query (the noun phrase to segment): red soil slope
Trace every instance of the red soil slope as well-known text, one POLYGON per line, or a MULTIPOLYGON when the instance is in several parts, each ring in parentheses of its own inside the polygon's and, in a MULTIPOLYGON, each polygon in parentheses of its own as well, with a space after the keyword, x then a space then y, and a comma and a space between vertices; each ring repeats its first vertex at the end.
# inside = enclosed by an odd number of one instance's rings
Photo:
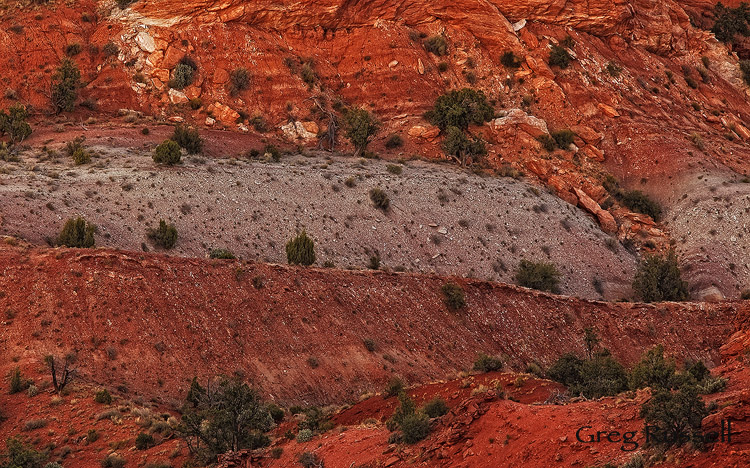
POLYGON ((337 424, 348 425, 317 437, 306 443, 277 439, 273 446, 283 449, 279 460, 272 459, 268 451, 246 452, 227 455, 220 468, 237 468, 251 465, 272 467, 293 466, 303 452, 314 452, 324 461, 326 467, 397 467, 418 466, 441 467, 561 467, 600 466, 610 463, 618 466, 640 456, 652 467, 713 468, 746 467, 750 456, 750 333, 746 311, 738 319, 739 329, 721 350, 722 364, 712 372, 730 379, 726 390, 704 397, 706 403, 715 402, 718 409, 703 420, 703 433, 721 430, 721 420, 732 420, 732 440, 709 445, 705 451, 697 451, 688 446, 671 450, 661 455, 659 450, 644 445, 643 421, 639 416, 639 407, 651 397, 647 390, 591 401, 580 401, 559 405, 544 402, 555 384, 516 374, 484 374, 442 384, 434 384, 411 389, 409 393, 419 405, 436 395, 444 397, 452 411, 433 423, 431 436, 414 446, 388 444, 389 432, 382 423, 392 414, 397 404, 394 398, 372 397, 338 414, 334 419, 337 424), (634 438, 638 445, 608 442, 603 435, 600 443, 587 443, 587 436, 597 431, 640 431, 634 438), (499 398, 494 389, 500 383, 508 399, 499 398), (584 426, 581 441, 577 440, 576 431, 584 426))
POLYGON ((679 357, 703 358, 710 365, 718 364, 718 349, 733 331, 733 316, 749 307, 746 303, 642 305, 592 302, 538 293, 511 286, 464 279, 452 279, 465 288, 467 307, 454 313, 445 307, 441 290, 446 278, 395 273, 339 271, 225 261, 190 260, 157 255, 94 250, 34 249, 4 246, 0 251, 0 310, 5 311, 0 338, 4 350, 0 373, 17 364, 32 369, 39 365, 43 354, 77 352, 82 375, 90 382, 113 387, 124 385, 133 394, 164 401, 182 397, 193 375, 203 378, 220 373, 239 373, 261 387, 271 398, 288 402, 323 403, 357 399, 361 394, 379 389, 390 376, 397 373, 413 384, 443 378, 469 366, 479 352, 503 354, 510 365, 520 369, 535 359, 545 366, 565 351, 583 352, 580 336, 585 326, 596 326, 605 346, 626 363, 634 362, 644 349, 661 342, 679 357), (373 354, 364 347, 363 340, 372 339, 378 347, 373 354))

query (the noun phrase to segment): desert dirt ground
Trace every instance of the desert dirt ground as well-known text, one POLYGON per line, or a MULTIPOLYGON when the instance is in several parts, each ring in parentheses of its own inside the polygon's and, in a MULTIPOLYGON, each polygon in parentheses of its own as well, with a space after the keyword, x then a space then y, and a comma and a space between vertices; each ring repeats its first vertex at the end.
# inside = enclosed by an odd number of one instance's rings
POLYGON ((151 156, 154 145, 170 127, 161 126, 149 137, 138 138, 134 128, 129 138, 113 139, 105 135, 87 140, 93 155, 92 163, 75 167, 63 144, 76 136, 76 132, 42 134, 30 143, 17 162, 3 163, 0 178, 0 233, 17 236, 37 244, 53 244, 66 219, 79 215, 97 226, 96 245, 131 250, 154 250, 145 232, 163 219, 176 225, 179 238, 170 255, 204 257, 214 248, 226 248, 245 260, 285 263, 285 243, 303 228, 316 242, 317 264, 350 269, 367 268, 373 255, 381 258, 381 268, 474 277, 512 283, 517 265, 522 259, 553 262, 562 273, 561 293, 584 297, 614 299, 628 297, 637 259, 614 239, 602 232, 592 217, 539 187, 523 180, 483 176, 455 167, 416 159, 399 163, 370 159, 358 159, 316 151, 288 152, 279 163, 242 157, 250 148, 263 148, 260 142, 245 142, 244 151, 237 147, 223 150, 210 145, 207 157, 184 155, 181 164, 171 167, 155 165, 151 156), (386 212, 375 207, 369 197, 369 189, 379 187, 387 193, 391 204, 386 212))

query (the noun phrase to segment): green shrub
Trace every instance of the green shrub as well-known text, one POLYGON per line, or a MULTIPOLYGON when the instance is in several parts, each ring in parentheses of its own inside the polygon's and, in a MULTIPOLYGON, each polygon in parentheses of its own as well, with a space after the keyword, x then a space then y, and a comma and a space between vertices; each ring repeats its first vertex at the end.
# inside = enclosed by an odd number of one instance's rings
POLYGON ((678 261, 675 252, 671 249, 665 257, 657 254, 649 254, 641 261, 633 282, 633 288, 636 294, 645 302, 680 301, 686 301, 689 296, 687 283, 682 280, 678 261))
POLYGON ((350 109, 345 113, 344 120, 345 135, 350 141, 355 148, 354 157, 356 157, 362 154, 366 149, 372 138, 379 130, 380 124, 370 112, 363 108, 350 109))
POLYGON ((181 158, 181 153, 180 146, 174 141, 170 139, 167 139, 156 147, 152 157, 154 162, 158 164, 174 165, 180 162, 181 158))
POLYGON ((591 359, 582 360, 570 352, 562 356, 547 370, 547 376, 551 379, 561 383, 566 386, 572 395, 583 395, 588 398, 596 398, 617 394, 628 389, 628 376, 623 366, 610 355, 609 351, 605 349, 595 354, 591 359))
POLYGON ((113 453, 106 456, 101 462, 102 468, 123 468, 126 464, 126 459, 115 453, 113 453))
POLYGON ((270 403, 267 407, 269 413, 276 424, 280 422, 284 419, 285 414, 283 409, 274 403, 270 403))
POLYGON ((556 141, 551 135, 547 134, 543 134, 536 138, 542 144, 543 148, 550 152, 554 151, 556 145, 556 141))
POLYGON ((57 239, 57 245, 75 248, 89 248, 95 245, 94 235, 97 230, 95 226, 89 223, 82 217, 68 219, 62 229, 57 239))
POLYGON ((135 442, 135 446, 137 450, 146 450, 154 446, 154 437, 147 433, 142 432, 137 435, 135 442))
POLYGON ((466 306, 464 289, 462 287, 452 282, 448 282, 443 285, 441 289, 444 296, 444 301, 447 307, 453 310, 458 310, 463 308, 466 306))
POLYGON ((384 391, 386 396, 387 397, 391 397, 396 396, 402 393, 405 389, 405 385, 402 379, 398 378, 399 377, 393 376, 389 381, 384 391))
POLYGON ((312 88, 317 82, 319 78, 317 74, 314 69, 314 65, 312 61, 306 60, 302 65, 299 71, 300 78, 308 85, 308 88, 312 88))
POLYGON ((697 387, 699 393, 704 394, 711 394, 719 392, 725 389, 727 383, 727 379, 720 377, 711 377, 710 375, 698 382, 697 387))
POLYGON ((403 139, 400 135, 396 134, 391 134, 387 139, 385 143, 385 147, 389 149, 393 149, 402 147, 403 145, 403 139))
POLYGON ((474 160, 486 155, 487 153, 485 143, 480 137, 470 137, 457 127, 452 126, 447 128, 443 141, 442 148, 446 155, 453 156, 464 166, 468 163, 469 159, 474 160))
POLYGON ((197 130, 195 129, 178 124, 175 128, 171 140, 175 141, 180 147, 185 149, 190 154, 196 154, 202 152, 203 142, 197 130))
POLYGON ((480 353, 475 361, 473 365, 473 370, 483 372, 485 373, 488 372, 498 371, 502 369, 503 365, 502 361, 495 357, 482 353, 480 353))
POLYGON ((116 0, 116 2, 119 8, 122 10, 126 9, 129 6, 137 0, 116 0))
POLYGON ((550 50, 549 63, 550 66, 556 66, 562 69, 566 69, 570 64, 572 58, 569 52, 564 48, 557 45, 553 45, 551 51, 550 50))
POLYGON ((80 72, 75 62, 68 58, 64 58, 52 78, 52 84, 51 95, 52 103, 56 113, 73 111, 78 94, 78 89, 81 85, 80 78, 80 72))
POLYGON ((453 90, 437 99, 433 108, 425 114, 425 118, 431 123, 439 127, 444 132, 450 127, 455 127, 466 132, 470 124, 480 125, 494 118, 494 112, 483 92, 467 88, 459 90, 453 90))
POLYGON ((236 96, 242 91, 249 89, 250 81, 250 74, 246 68, 238 68, 230 71, 230 81, 229 88, 231 96, 236 96))
POLYGON ((0 109, 0 136, 8 135, 9 139, 8 142, 11 147, 23 141, 33 132, 26 120, 29 114, 26 108, 19 104, 15 104, 9 108, 8 113, 0 109))
POLYGON ((432 53, 437 56, 442 56, 447 54, 448 45, 446 40, 443 36, 439 35, 435 35, 428 38, 423 43, 425 48, 428 52, 432 53))
POLYGON ((308 236, 304 230, 294 238, 287 242, 286 249, 287 260, 289 264, 309 266, 315 262, 316 258, 313 239, 308 236))
POLYGON ((637 212, 650 216, 656 221, 660 220, 662 212, 660 205, 655 201, 651 199, 644 193, 637 190, 625 191, 620 188, 619 183, 613 176, 607 175, 602 183, 603 187, 616 199, 625 206, 631 210, 637 212))
POLYGON ((414 444, 426 438, 430 432, 430 419, 426 414, 419 412, 415 412, 415 413, 407 415, 403 418, 400 424, 400 428, 403 436, 403 441, 408 444, 414 444))
POLYGON ((185 403, 182 408, 182 418, 176 430, 186 441, 193 454, 206 464, 214 463, 218 454, 245 449, 251 450, 266 446, 271 442, 265 434, 273 425, 273 420, 268 410, 267 404, 261 399, 260 394, 245 383, 237 379, 220 378, 217 383, 212 383, 209 391, 198 383, 196 378, 192 381, 185 403))
POLYGON ((32 382, 33 381, 23 378, 20 368, 18 366, 10 371, 9 381, 10 381, 10 394, 18 393, 27 389, 28 389, 32 382))
POLYGON ((390 205, 390 201, 388 195, 381 189, 377 187, 370 189, 369 196, 375 207, 384 211, 388 210, 390 205))
POLYGON ((368 338, 363 340, 363 343, 365 347, 369 352, 373 352, 375 351, 377 347, 375 341, 372 339, 368 338))
POLYGON ((698 394, 696 386, 688 384, 681 387, 678 391, 674 392, 668 389, 659 389, 655 392, 650 400, 643 404, 640 413, 646 424, 657 428, 650 430, 651 440, 655 445, 669 446, 674 445, 680 446, 691 440, 697 441, 701 433, 701 425, 703 418, 707 416, 708 412, 703 401, 698 394))
POLYGON ((78 136, 73 141, 66 143, 66 151, 67 155, 73 159, 75 165, 81 165, 86 164, 91 162, 91 156, 84 146, 85 136, 78 136))
POLYGON ((629 383, 629 387, 634 390, 647 387, 654 389, 672 389, 676 383, 676 365, 674 360, 664 358, 664 346, 658 345, 646 351, 642 356, 641 359, 631 370, 628 377, 629 383))
POLYGON ((219 249, 214 249, 210 251, 209 256, 212 259, 235 259, 236 257, 230 250, 221 248, 217 248, 219 249))
POLYGON ((94 398, 95 402, 108 405, 112 403, 112 397, 110 393, 107 389, 102 389, 98 391, 97 391, 94 398))
POLYGON ((168 83, 171 88, 178 89, 183 89, 193 83, 197 69, 197 64, 189 57, 185 56, 175 67, 172 73, 172 78, 168 83))
POLYGON ((72 57, 79 54, 82 50, 81 45, 78 43, 71 43, 66 45, 64 50, 65 54, 69 57, 72 57))
POLYGON ((431 418, 435 418, 440 417, 448 413, 449 409, 446 402, 443 398, 437 396, 424 404, 422 410, 425 414, 431 418))
POLYGON ((23 429, 25 431, 30 431, 46 427, 48 425, 48 421, 45 419, 33 419, 25 422, 23 429))
POLYGON ((568 129, 553 131, 550 135, 559 149, 567 150, 573 142, 575 136, 574 132, 568 129))
POLYGON ((559 282, 561 275, 553 263, 541 262, 533 262, 526 260, 522 260, 519 265, 515 278, 518 284, 525 287, 550 292, 557 294, 560 292, 559 286, 559 282))
POLYGON ((310 441, 313 437, 313 431, 309 429, 300 429, 296 437, 296 440, 301 443, 310 441))
POLYGON ((396 164, 387 164, 386 166, 386 170, 390 173, 395 175, 399 175, 402 174, 403 170, 403 166, 396 164))
POLYGON ((514 69, 521 67, 521 62, 519 58, 511 51, 505 51, 501 57, 500 62, 504 67, 514 69))
POLYGON ((163 219, 159 221, 158 229, 150 228, 147 231, 147 237, 158 247, 165 249, 172 249, 176 244, 178 235, 176 228, 173 224, 169 224, 163 219))
POLYGON ((10 437, 6 439, 6 451, 0 459, 3 468, 41 468, 43 463, 47 458, 46 454, 38 451, 29 445, 21 437, 10 437))
POLYGON ((392 416, 387 422, 387 427, 392 430, 401 426, 401 424, 406 417, 412 415, 416 412, 416 406, 412 398, 411 398, 404 392, 398 393, 399 405, 392 416))

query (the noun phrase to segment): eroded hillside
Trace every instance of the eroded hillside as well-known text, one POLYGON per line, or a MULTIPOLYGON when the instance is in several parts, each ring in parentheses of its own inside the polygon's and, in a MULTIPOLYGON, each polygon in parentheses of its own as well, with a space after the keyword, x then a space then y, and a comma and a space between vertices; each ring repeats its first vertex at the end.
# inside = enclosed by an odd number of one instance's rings
MULTIPOLYGON (((70 120, 49 115, 48 82, 67 50, 83 72, 82 109, 71 119, 79 124, 89 118, 109 120, 121 108, 135 109, 158 118, 283 139, 290 144, 314 146, 330 126, 331 118, 347 105, 367 107, 385 124, 372 148, 385 157, 442 157, 438 132, 425 121, 422 114, 447 89, 472 87, 484 90, 494 103, 497 119, 471 130, 491 143, 486 164, 497 169, 511 164, 552 189, 561 199, 592 212, 604 230, 648 248, 663 249, 686 233, 682 226, 693 223, 679 201, 689 185, 692 197, 710 200, 699 207, 706 212, 722 209, 709 184, 690 182, 707 178, 730 187, 727 196, 742 197, 743 187, 730 188, 747 174, 748 105, 737 58, 706 29, 711 26, 711 3, 643 2, 490 2, 471 0, 456 3, 346 2, 163 2, 135 2, 123 9, 110 2, 53 2, 41 6, 6 4, 0 43, 8 53, 0 57, 0 67, 24 72, 5 75, 4 105, 16 100, 35 106, 39 125, 64 131, 70 120), (614 203, 602 184, 606 173, 613 173, 626 187, 642 190, 662 203, 667 214, 659 225, 614 203), (540 134, 571 128, 577 135, 570 149, 547 152, 536 139, 540 134), (181 90, 169 86, 178 62, 187 56, 197 67, 193 83, 181 90), (551 47, 563 44, 574 59, 566 69, 548 66, 551 47), (240 68, 249 70, 248 88, 232 93, 230 73, 240 68), (443 57, 425 50, 425 38, 441 35, 448 45, 443 57), (503 67, 499 58, 510 50, 519 58, 518 68, 503 67), (405 146, 394 151, 383 146, 390 135, 401 134, 405 146), (262 117, 266 126, 250 126, 253 117, 262 117)), ((693 297, 736 297, 750 282, 750 269, 742 264, 729 271, 724 260, 743 256, 748 246, 744 224, 675 244, 686 261, 686 276, 693 285, 693 297)))

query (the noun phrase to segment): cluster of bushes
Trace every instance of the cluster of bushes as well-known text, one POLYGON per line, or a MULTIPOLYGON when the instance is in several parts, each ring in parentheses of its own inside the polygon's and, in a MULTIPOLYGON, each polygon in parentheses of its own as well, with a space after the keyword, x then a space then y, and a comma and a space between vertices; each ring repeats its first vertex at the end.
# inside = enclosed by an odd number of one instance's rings
POLYGON ((448 413, 448 408, 446 401, 439 397, 436 397, 418 409, 414 401, 401 389, 397 395, 400 404, 392 416, 386 423, 386 427, 393 432, 388 442, 403 442, 409 444, 413 444, 426 438, 429 434, 431 430, 431 423, 432 419, 440 417, 448 413), (400 430, 400 434, 395 432, 400 430))
POLYGON ((390 204, 390 200, 386 192, 378 187, 373 187, 375 188, 370 189, 369 194, 370 199, 375 207, 384 211, 388 211, 390 204))
MULTIPOLYGON (((594 398, 614 395, 627 390, 635 390, 648 387, 652 389, 652 398, 641 407, 641 415, 649 425, 656 427, 660 436, 655 442, 668 445, 675 444, 679 445, 690 440, 700 431, 701 421, 708 413, 699 394, 713 393, 724 388, 726 379, 712 377, 702 361, 685 363, 684 370, 678 371, 675 361, 664 357, 664 347, 658 345, 644 353, 640 361, 629 371, 612 357, 606 348, 591 353, 588 358, 582 359, 572 353, 563 354, 547 371, 547 376, 565 385, 571 394, 594 398)), ((599 339, 592 341, 587 333, 587 347, 595 346, 599 339)))
POLYGON ((84 144, 85 138, 84 136, 79 136, 74 139, 66 144, 66 152, 68 156, 72 158, 75 165, 80 165, 87 164, 91 162, 91 154, 86 148, 84 144))
POLYGON ((13 146, 25 140, 32 132, 30 125, 26 121, 29 115, 27 109, 19 104, 9 107, 7 114, 5 110, 0 110, 0 137, 8 136, 8 143, 13 146))
POLYGON ((482 353, 480 353, 475 361, 473 365, 473 370, 485 373, 487 372, 498 371, 502 369, 503 363, 501 359, 482 353))
POLYGON ((284 63, 289 69, 292 74, 298 74, 303 81, 307 84, 308 88, 312 88, 318 82, 319 78, 315 70, 315 64, 313 58, 307 58, 305 59, 286 57, 284 63))
POLYGON ((466 165, 469 159, 474 160, 485 155, 487 151, 484 142, 481 138, 467 134, 470 124, 480 125, 494 118, 494 111, 483 92, 467 88, 459 90, 454 90, 437 98, 434 107, 425 114, 425 118, 431 123, 439 127, 444 136, 442 147, 446 154, 456 158, 462 165, 466 165))
POLYGON ((738 35, 741 36, 747 36, 750 32, 748 25, 750 18, 750 8, 747 3, 741 3, 737 8, 725 7, 720 1, 714 8, 714 17, 715 21, 711 30, 719 41, 734 43, 738 35))
POLYGON ((53 462, 44 464, 48 457, 48 453, 35 450, 28 442, 19 437, 10 437, 6 439, 6 451, 0 454, 0 467, 5 468, 57 468, 61 466, 57 463, 53 462))
POLYGON ((660 220, 662 212, 661 206, 657 202, 653 200, 644 193, 638 190, 622 190, 618 181, 612 176, 608 174, 602 184, 609 194, 625 206, 633 211, 641 213, 649 216, 656 221, 660 220))

